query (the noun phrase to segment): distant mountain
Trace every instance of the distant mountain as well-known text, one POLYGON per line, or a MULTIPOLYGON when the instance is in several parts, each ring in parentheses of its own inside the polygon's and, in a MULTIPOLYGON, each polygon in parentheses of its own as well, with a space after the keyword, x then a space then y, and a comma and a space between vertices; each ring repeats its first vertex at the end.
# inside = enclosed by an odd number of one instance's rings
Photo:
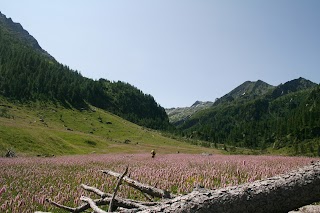
POLYGON ((274 99, 287 94, 301 90, 307 89, 310 88, 317 86, 317 84, 301 77, 300 78, 289 81, 283 84, 281 84, 274 89, 268 97, 272 98, 274 99))
POLYGON ((168 114, 169 120, 174 125, 178 126, 184 123, 189 118, 194 114, 205 109, 225 103, 230 103, 236 101, 246 101, 251 100, 266 94, 275 88, 275 87, 264 82, 260 80, 254 82, 250 81, 247 81, 237 87, 222 97, 217 99, 213 102, 208 101, 206 102, 197 101, 190 107, 182 107, 166 109, 166 113, 168 114))
POLYGON ((319 143, 320 133, 320 86, 317 84, 303 78, 299 78, 285 83, 275 87, 269 85, 261 81, 253 82, 245 82, 224 96, 219 99, 210 107, 206 109, 198 111, 180 122, 175 123, 180 132, 181 136, 209 141, 213 143, 222 143, 239 147, 247 147, 263 149, 270 147, 277 149, 287 148, 291 154, 302 154, 317 155, 317 149, 320 156, 320 147, 319 143))
POLYGON ((59 103, 68 108, 72 107, 78 109, 87 108, 91 105, 108 111, 140 125, 156 129, 165 129, 170 126, 168 118, 164 108, 157 103, 151 95, 145 94, 140 90, 130 84, 122 82, 112 82, 105 79, 100 79, 97 81, 84 77, 77 71, 75 71, 59 63, 51 56, 46 51, 42 49, 36 40, 19 24, 15 23, 4 15, 0 13, 0 95, 13 102, 25 103, 42 101, 47 102, 59 103))
POLYGON ((247 81, 237 87, 227 94, 220 98, 216 100, 215 105, 221 104, 222 103, 231 102, 237 100, 241 100, 246 101, 251 100, 266 94, 271 90, 275 88, 275 87, 264 82, 260 80, 254 82, 250 81, 247 81))
POLYGON ((176 125, 178 125, 182 123, 189 117, 193 114, 197 112, 208 108, 212 106, 213 104, 213 102, 207 101, 208 102, 197 101, 190 107, 184 107, 172 108, 166 109, 166 113, 168 114, 170 122, 176 125))

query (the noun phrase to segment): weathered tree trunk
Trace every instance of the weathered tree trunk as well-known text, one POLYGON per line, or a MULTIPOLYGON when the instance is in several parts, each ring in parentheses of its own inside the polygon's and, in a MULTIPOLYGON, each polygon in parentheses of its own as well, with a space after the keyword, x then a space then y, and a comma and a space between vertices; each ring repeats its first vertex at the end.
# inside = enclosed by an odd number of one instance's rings
MULTIPOLYGON (((249 212, 259 213, 280 212, 287 212, 315 202, 320 201, 320 162, 317 162, 303 168, 281 175, 263 180, 231 187, 215 190, 210 190, 201 188, 197 188, 189 194, 175 197, 169 199, 165 199, 161 202, 154 203, 150 202, 146 203, 131 200, 127 200, 118 198, 114 200, 116 207, 122 207, 119 212, 139 212, 143 213, 152 212, 212 212, 216 213, 249 212)), ((76 208, 64 207, 52 201, 48 201, 59 207, 71 212, 82 212, 89 208, 99 208, 96 206, 109 204, 111 199, 109 195, 97 189, 83 185, 84 188, 101 196, 100 200, 82 199, 88 203, 76 208)), ((169 195, 166 193, 159 193, 159 190, 128 178, 123 175, 121 178, 130 185, 135 185, 136 188, 150 195, 158 195, 163 197, 169 195)), ((118 173, 115 173, 103 171, 103 172, 120 178, 118 173)), ((101 212, 98 209, 94 212, 101 212)))
POLYGON ((196 190, 187 195, 178 197, 172 200, 165 202, 161 206, 152 208, 152 212, 213 212, 217 213, 246 212, 264 213, 269 212, 287 212, 320 200, 320 164, 319 162, 309 166, 305 167, 287 174, 274 177, 263 180, 232 187, 215 190, 208 190, 204 189, 196 190))

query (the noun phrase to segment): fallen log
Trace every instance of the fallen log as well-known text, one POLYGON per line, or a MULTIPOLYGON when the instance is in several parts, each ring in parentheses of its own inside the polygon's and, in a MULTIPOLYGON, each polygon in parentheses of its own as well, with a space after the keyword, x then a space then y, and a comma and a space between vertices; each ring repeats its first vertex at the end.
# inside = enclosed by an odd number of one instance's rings
MULTIPOLYGON (((192 192, 186 195, 177 196, 170 199, 164 199, 160 202, 142 202, 118 198, 114 199, 114 207, 120 207, 117 212, 138 212, 142 213, 153 212, 178 212, 182 213, 197 212, 209 212, 222 213, 245 212, 264 213, 271 212, 287 212, 315 202, 320 201, 320 161, 285 174, 266 179, 231 187, 214 190, 210 190, 198 187, 192 192)), ((81 212, 91 207, 95 208, 102 205, 110 204, 112 199, 110 195, 92 187, 87 187, 89 191, 101 195, 101 199, 95 200, 84 199, 89 202, 91 202, 76 208, 65 207, 51 201, 51 203, 70 212, 81 212)), ((140 183, 131 179, 126 176, 115 173, 113 175, 121 179, 125 182, 128 179, 127 184, 139 189, 140 183)), ((152 196, 162 190, 143 184, 143 192, 152 196)))
POLYGON ((273 212, 287 212, 315 202, 320 201, 320 161, 312 165, 290 172, 290 173, 254 182, 216 190, 199 189, 188 194, 163 203, 161 206, 152 208, 152 212, 213 212, 217 213, 248 212, 262 213, 273 212))

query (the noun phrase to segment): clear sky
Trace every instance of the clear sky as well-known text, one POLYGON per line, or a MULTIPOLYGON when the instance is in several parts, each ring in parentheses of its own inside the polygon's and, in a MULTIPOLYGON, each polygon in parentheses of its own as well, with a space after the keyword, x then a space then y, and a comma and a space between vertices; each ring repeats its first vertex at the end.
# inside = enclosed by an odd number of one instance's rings
POLYGON ((245 81, 255 81, 260 79, 274 86, 299 77, 303 77, 315 82, 320 83, 320 0, 185 0, 85 0, 55 0, 51 1, 37 0, 0 0, 0 11, 17 22, 21 23, 26 30, 37 39, 41 47, 46 50, 61 63, 81 72, 83 76, 95 79, 103 78, 114 81, 120 80, 131 84, 154 97, 158 103, 165 107, 191 106, 196 100, 213 101, 227 93, 245 81))

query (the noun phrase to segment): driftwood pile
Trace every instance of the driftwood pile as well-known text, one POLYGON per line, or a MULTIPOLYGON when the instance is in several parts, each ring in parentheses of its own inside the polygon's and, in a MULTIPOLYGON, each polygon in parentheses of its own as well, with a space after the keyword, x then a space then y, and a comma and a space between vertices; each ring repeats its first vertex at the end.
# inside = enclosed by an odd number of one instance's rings
POLYGON ((85 204, 74 208, 61 205, 51 200, 47 199, 48 202, 60 208, 70 212, 83 212, 91 208, 96 213, 106 213, 98 206, 109 205, 109 212, 122 212, 127 213, 138 212, 142 213, 153 212, 213 212, 217 213, 246 212, 262 213, 271 212, 288 212, 309 204, 320 201, 320 162, 312 162, 311 165, 304 167, 286 174, 281 175, 266 179, 231 187, 214 190, 205 189, 201 187, 197 187, 190 193, 186 195, 174 195, 167 191, 156 188, 136 181, 126 176, 128 169, 122 174, 106 170, 100 171, 105 174, 113 176, 118 178, 118 182, 112 194, 105 193, 96 188, 82 184, 81 187, 86 190, 99 195, 101 199, 93 199, 82 196, 81 199, 85 204), (118 189, 123 181, 130 186, 144 193, 151 202, 144 202, 120 198, 116 197, 118 189), (159 202, 152 202, 154 197, 163 199, 159 202))

